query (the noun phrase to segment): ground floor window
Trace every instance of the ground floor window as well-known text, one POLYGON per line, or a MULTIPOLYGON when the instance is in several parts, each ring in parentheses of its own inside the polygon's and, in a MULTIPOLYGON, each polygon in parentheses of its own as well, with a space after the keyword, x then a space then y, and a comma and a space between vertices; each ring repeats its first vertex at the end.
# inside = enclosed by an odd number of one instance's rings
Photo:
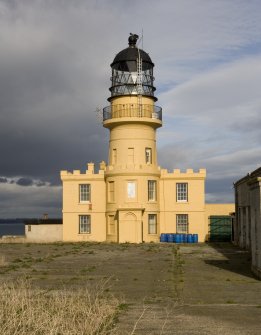
POLYGON ((188 233, 188 214, 177 214, 176 217, 176 232, 179 233, 188 233))
POLYGON ((82 234, 90 234, 91 232, 91 216, 89 215, 80 215, 79 218, 79 233, 82 234))
POLYGON ((151 234, 156 234, 157 232, 157 215, 155 214, 148 214, 148 233, 151 234))

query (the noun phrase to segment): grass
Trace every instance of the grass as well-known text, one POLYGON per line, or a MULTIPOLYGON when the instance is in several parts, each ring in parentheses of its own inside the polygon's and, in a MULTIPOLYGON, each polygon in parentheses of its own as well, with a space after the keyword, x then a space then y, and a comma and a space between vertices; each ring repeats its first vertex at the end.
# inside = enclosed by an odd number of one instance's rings
POLYGON ((115 319, 121 305, 117 299, 110 295, 104 293, 106 288, 104 284, 100 284, 96 289, 89 291, 86 287, 57 290, 44 290, 32 287, 29 280, 23 279, 15 282, 14 284, 4 283, 0 285, 0 334, 11 335, 17 334, 22 335, 36 335, 51 334, 56 335, 60 334, 67 335, 85 334, 94 335, 114 334, 115 319))
POLYGON ((0 258, 0 267, 5 266, 7 265, 6 258, 4 255, 1 255, 0 258))

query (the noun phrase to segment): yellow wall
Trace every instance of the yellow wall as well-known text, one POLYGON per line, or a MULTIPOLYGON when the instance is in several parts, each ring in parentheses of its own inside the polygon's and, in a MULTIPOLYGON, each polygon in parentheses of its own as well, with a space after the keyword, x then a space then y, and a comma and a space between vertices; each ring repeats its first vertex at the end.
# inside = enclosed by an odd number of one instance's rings
POLYGON ((176 214, 188 214, 188 233, 194 234, 198 234, 199 242, 203 242, 205 239, 205 187, 206 169, 200 169, 199 172, 195 172, 191 169, 189 169, 185 172, 175 169, 172 173, 168 173, 167 170, 161 170, 160 191, 160 202, 161 206, 160 209, 161 233, 176 233, 176 214), (176 198, 176 183, 188 183, 188 202, 178 202, 176 198))
POLYGON ((99 174, 94 174, 93 166, 89 165, 89 170, 82 174, 77 170, 72 173, 65 171, 60 172, 63 183, 63 241, 106 241, 106 230, 105 209, 106 199, 104 175, 104 171, 99 171, 99 174), (79 184, 91 184, 91 203, 80 203, 79 198, 79 184), (91 233, 79 233, 79 215, 91 215, 91 233))
POLYGON ((26 224, 25 227, 26 242, 43 243, 49 243, 53 242, 62 241, 63 239, 63 225, 61 224, 26 224))
POLYGON ((229 215, 235 212, 235 205, 234 203, 231 203, 227 204, 206 204, 205 207, 205 222, 206 240, 210 239, 209 238, 209 224, 210 222, 209 217, 212 216, 218 216, 229 215))
POLYGON ((205 204, 205 208, 206 218, 207 218, 212 215, 230 215, 230 214, 235 212, 235 204, 233 203, 229 203, 227 204, 205 204))

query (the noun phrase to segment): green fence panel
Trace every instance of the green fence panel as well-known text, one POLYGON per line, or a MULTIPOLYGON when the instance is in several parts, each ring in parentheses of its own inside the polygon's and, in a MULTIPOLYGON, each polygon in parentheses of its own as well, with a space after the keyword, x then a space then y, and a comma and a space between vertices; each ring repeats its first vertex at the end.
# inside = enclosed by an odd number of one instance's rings
POLYGON ((231 241, 232 235, 232 217, 230 216, 210 216, 209 219, 209 240, 212 242, 222 242, 231 241))

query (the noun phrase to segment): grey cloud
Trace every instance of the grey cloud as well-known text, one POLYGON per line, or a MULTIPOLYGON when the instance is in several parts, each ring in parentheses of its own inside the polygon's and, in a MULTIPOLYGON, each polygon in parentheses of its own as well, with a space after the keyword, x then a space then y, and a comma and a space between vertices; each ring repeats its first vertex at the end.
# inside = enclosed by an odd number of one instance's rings
POLYGON ((21 177, 23 178, 19 178, 16 183, 18 184, 16 185, 25 186, 32 186, 33 184, 33 180, 29 178, 21 177))
POLYGON ((0 192, 0 201, 1 205, 0 210, 0 217, 41 217, 43 213, 48 213, 50 217, 61 217, 61 202, 62 196, 60 188, 46 187, 38 189, 39 188, 34 188, 34 191, 30 186, 23 188, 18 188, 17 192, 0 192), (13 203, 16 203, 15 207, 16 209, 14 214, 13 207, 13 203))
POLYGON ((0 177, 0 183, 7 183, 8 181, 6 178, 2 177, 0 177))
POLYGON ((46 184, 46 183, 42 181, 38 181, 34 184, 39 187, 47 185, 46 184))

